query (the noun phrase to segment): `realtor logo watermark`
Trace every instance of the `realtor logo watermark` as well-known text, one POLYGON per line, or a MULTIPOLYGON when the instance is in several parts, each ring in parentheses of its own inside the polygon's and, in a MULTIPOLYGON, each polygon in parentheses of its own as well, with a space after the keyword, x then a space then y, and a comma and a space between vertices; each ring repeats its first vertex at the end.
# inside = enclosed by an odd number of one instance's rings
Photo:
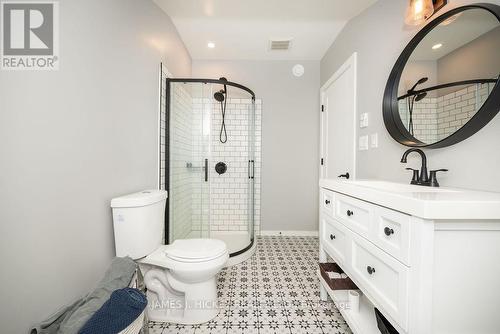
POLYGON ((0 42, 1 46, 0 61, 0 69, 5 70, 57 70, 59 66, 59 10, 57 1, 14 1, 0 0, 0 17, 1 25, 0 42))

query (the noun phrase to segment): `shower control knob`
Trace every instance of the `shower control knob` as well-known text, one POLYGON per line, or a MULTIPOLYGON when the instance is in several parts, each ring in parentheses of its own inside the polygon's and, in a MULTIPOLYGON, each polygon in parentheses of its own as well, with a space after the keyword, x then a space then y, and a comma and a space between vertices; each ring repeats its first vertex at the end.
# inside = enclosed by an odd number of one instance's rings
POLYGON ((225 173, 227 170, 227 165, 223 162, 218 162, 215 166, 215 168, 216 172, 220 175, 225 173))

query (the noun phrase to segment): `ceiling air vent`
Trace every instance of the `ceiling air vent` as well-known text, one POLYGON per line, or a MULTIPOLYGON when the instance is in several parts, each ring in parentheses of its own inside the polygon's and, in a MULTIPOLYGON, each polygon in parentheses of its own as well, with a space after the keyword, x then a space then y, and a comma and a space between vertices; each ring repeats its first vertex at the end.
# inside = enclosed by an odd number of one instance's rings
POLYGON ((291 44, 291 40, 289 39, 287 40, 270 40, 270 50, 287 50, 290 48, 291 44))

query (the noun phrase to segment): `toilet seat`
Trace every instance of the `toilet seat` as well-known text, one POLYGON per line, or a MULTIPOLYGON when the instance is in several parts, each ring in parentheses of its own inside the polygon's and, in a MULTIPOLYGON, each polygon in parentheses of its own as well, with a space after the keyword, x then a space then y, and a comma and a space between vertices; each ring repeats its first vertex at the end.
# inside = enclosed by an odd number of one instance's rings
POLYGON ((225 243, 220 240, 214 239, 205 239, 198 238, 194 239, 181 239, 175 240, 172 244, 165 248, 165 254, 171 259, 181 262, 203 262, 215 259, 227 253, 227 248, 225 243))
POLYGON ((228 256, 227 247, 223 241, 214 239, 179 239, 174 241, 171 245, 163 245, 159 247, 153 252, 137 262, 150 264, 166 268, 177 268, 191 266, 196 263, 210 265, 210 263, 221 258, 227 258, 228 256))

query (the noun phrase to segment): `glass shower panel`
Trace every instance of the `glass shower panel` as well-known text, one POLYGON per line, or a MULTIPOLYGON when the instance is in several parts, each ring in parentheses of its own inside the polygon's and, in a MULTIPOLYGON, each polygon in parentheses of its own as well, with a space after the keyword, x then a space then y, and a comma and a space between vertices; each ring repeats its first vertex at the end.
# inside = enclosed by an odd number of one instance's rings
POLYGON ((210 181, 209 177, 210 173, 211 147, 210 141, 211 135, 211 126, 212 104, 213 92, 212 85, 202 84, 202 96, 201 100, 202 104, 201 125, 201 136, 199 144, 201 151, 198 157, 203 163, 203 182, 201 183, 200 196, 200 201, 199 201, 201 216, 199 220, 200 222, 200 238, 206 238, 210 237, 210 229, 211 219, 210 212, 211 208, 210 191, 210 181))
POLYGON ((247 108, 248 122, 248 128, 247 132, 248 138, 248 154, 249 164, 251 167, 249 174, 247 188, 248 196, 247 200, 248 212, 248 231, 251 241, 253 241, 255 236, 255 180, 256 174, 255 161, 256 157, 255 152, 255 130, 256 132, 255 123, 255 114, 256 116, 255 107, 255 99, 252 99, 247 108))
POLYGON ((168 205, 168 243, 184 238, 208 238, 219 239, 225 242, 231 256, 239 255, 252 247, 254 241, 255 217, 255 190, 257 182, 256 155, 256 105, 252 95, 240 85, 222 80, 186 79, 168 79, 167 88, 169 99, 167 134, 167 153, 168 179, 167 188, 169 192, 168 205))
MULTIPOLYGON (((253 162, 251 157, 253 153, 253 139, 251 133, 253 118, 252 101, 249 95, 238 88, 227 86, 227 93, 223 99, 212 99, 212 121, 210 178, 211 196, 211 237, 224 241, 228 247, 230 254, 238 253, 250 246, 253 238, 253 211, 249 202, 253 196, 253 188, 248 185, 252 182, 253 162), (252 224, 248 224, 251 219, 252 224)), ((214 92, 224 92, 224 86, 215 84, 213 88, 214 92)))
POLYGON ((200 83, 191 83, 173 82, 170 87, 169 136, 169 184, 169 244, 177 239, 206 237, 208 233, 209 217, 206 213, 209 207, 209 191, 208 180, 205 173, 208 162, 209 149, 208 140, 209 134, 204 124, 207 120, 207 107, 202 103, 198 103, 210 92, 206 92, 206 86, 200 83))

